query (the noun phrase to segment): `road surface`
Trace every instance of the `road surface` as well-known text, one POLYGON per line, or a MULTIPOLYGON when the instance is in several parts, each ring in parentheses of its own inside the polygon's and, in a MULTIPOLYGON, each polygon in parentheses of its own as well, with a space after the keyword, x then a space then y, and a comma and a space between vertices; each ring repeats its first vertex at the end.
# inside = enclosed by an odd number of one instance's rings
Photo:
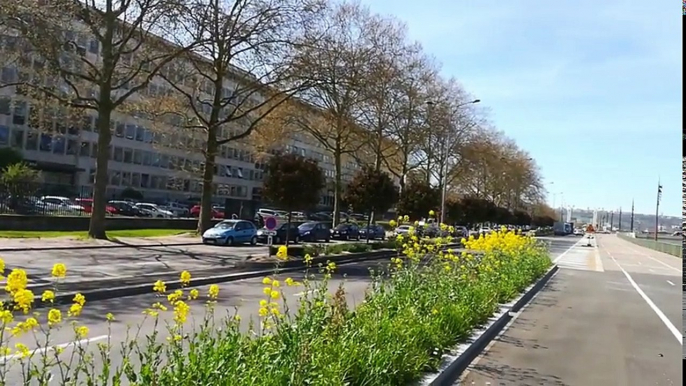
MULTIPOLYGON (((146 320, 140 312, 158 300, 166 304, 166 300, 151 294, 86 303, 83 314, 78 319, 79 323, 89 327, 90 345, 87 341, 82 343, 93 349, 97 343, 101 343, 107 339, 108 334, 113 337, 112 343, 115 347, 119 347, 118 343, 126 337, 129 326, 140 327, 140 336, 150 335, 156 328, 152 320, 146 320), (111 334, 105 316, 109 311, 117 318, 111 326, 111 334)), ((220 288, 220 295, 216 308, 216 315, 238 312, 242 318, 242 329, 247 332, 250 318, 258 320, 257 314, 260 300, 265 298, 261 278, 257 278, 219 284, 220 288)), ((370 280, 369 269, 381 270, 388 262, 382 261, 366 261, 339 266, 328 285, 329 292, 334 293, 340 284, 346 288, 346 300, 351 308, 363 301, 370 280)), ((73 349, 74 334, 68 325, 52 334, 50 346, 59 345, 66 347, 65 356, 73 349)), ((551 238, 541 238, 549 244, 552 260, 564 253, 578 240, 572 238, 551 238)), ((205 309, 203 299, 188 303, 191 307, 191 314, 196 318, 189 318, 188 326, 202 319, 205 309)), ((295 307, 298 299, 305 295, 302 287, 284 287, 286 298, 290 307, 295 307)), ((9 347, 13 347, 18 341, 32 348, 37 347, 34 336, 26 335, 11 340, 9 347)), ((13 366, 10 370, 10 377, 7 384, 18 384, 21 380, 18 366, 13 366)), ((296 280, 302 280, 305 272, 279 275, 281 282, 287 277, 291 277, 296 280)), ((121 355, 115 349, 112 355, 114 363, 121 363, 121 355)), ((169 312, 163 314, 164 320, 170 320, 174 315, 169 312)), ((159 339, 165 339, 168 335, 161 327, 162 333, 159 339)), ((206 293, 208 287, 199 287, 200 293, 206 293)), ((39 334, 39 339, 45 338, 39 334)))
POLYGON ((597 248, 584 247, 580 244, 558 259, 560 270, 545 289, 515 318, 507 330, 489 346, 483 355, 474 361, 457 384, 463 385, 637 385, 679 385, 682 379, 682 311, 679 306, 682 302, 682 259, 641 247, 620 239, 613 235, 597 235, 597 248))

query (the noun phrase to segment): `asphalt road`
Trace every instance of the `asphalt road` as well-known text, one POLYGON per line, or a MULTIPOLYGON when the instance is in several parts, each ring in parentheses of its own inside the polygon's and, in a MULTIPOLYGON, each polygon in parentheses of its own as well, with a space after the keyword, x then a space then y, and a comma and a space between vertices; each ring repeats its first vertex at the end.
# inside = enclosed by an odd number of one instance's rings
MULTIPOLYGON (((247 245, 229 247, 197 244, 186 246, 147 246, 118 248, 55 250, 39 250, 8 252, 2 252, 0 256, 6 263, 6 274, 14 268, 25 269, 32 284, 51 284, 51 269, 56 262, 64 263, 68 270, 68 276, 63 282, 65 286, 69 283, 93 280, 116 279, 123 284, 138 280, 143 276, 152 276, 168 273, 176 273, 186 270, 190 272, 220 274, 234 267, 237 263, 252 257, 268 256, 268 247, 263 245, 251 246, 247 245)), ((344 243, 348 241, 332 241, 331 243, 344 243)))
POLYGON ((597 248, 576 246, 557 261, 561 269, 545 289, 515 318, 507 330, 488 347, 484 354, 473 362, 458 384, 465 385, 681 385, 682 373, 681 361, 683 338, 682 317, 686 315, 680 286, 682 274, 682 259, 637 246, 612 235, 597 235, 597 248))
MULTIPOLYGON (((106 342, 108 335, 112 337, 112 345, 117 348, 129 333, 137 332, 141 336, 150 335, 156 330, 161 332, 159 339, 165 339, 168 335, 164 329, 164 322, 172 320, 173 316, 172 312, 162 313, 161 323, 156 326, 151 319, 146 319, 140 312, 158 300, 165 303, 166 299, 150 294, 87 303, 83 313, 78 319, 79 323, 88 326, 90 340, 78 343, 95 352, 96 343, 106 342), (110 311, 117 319, 109 326, 105 316, 110 311)), ((237 313, 242 317, 242 329, 247 333, 250 319, 258 320, 257 314, 260 300, 266 298, 262 291, 264 286, 258 278, 220 284, 220 294, 214 315, 223 315, 237 313)), ((369 270, 382 270, 387 262, 381 261, 367 261, 339 266, 328 285, 329 292, 333 294, 340 285, 344 286, 349 307, 354 307, 363 301, 370 281, 369 270)), ((74 333, 68 325, 51 334, 49 347, 59 345, 65 348, 65 356, 73 349, 74 333)), ((551 253, 551 258, 555 259, 569 249, 578 240, 569 237, 565 238, 547 237, 542 239, 548 243, 551 253)), ((192 316, 186 325, 191 326, 201 320, 205 313, 205 307, 203 298, 190 303, 192 316)), ((297 306, 297 300, 305 295, 303 287, 284 287, 285 297, 290 307, 297 306)), ((32 348, 46 345, 43 343, 37 344, 34 336, 22 336, 11 341, 8 347, 13 347, 18 341, 32 348)), ((7 384, 20 384, 21 380, 19 369, 16 365, 10 368, 10 377, 7 384)), ((291 277, 295 280, 302 281, 304 277, 303 273, 277 275, 282 282, 287 277, 291 277)), ((121 363, 122 356, 116 348, 112 354, 113 363, 121 363)), ((206 293, 208 287, 199 287, 200 293, 206 293)), ((39 334, 38 338, 41 343, 45 336, 39 334)), ((319 279, 317 274, 312 282, 317 283, 319 279)), ((39 317, 45 320, 45 314, 39 317)))

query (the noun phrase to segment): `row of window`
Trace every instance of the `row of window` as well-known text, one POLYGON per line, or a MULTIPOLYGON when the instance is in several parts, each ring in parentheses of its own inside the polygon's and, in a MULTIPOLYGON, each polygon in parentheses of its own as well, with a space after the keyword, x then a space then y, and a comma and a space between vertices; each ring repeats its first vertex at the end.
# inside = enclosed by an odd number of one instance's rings
MULTIPOLYGON (((162 190, 195 193, 201 193, 202 189, 202 182, 197 180, 144 173, 109 170, 108 177, 109 186, 114 187, 130 187, 136 189, 162 190)), ((216 183, 218 184, 214 184, 214 195, 242 198, 248 198, 248 186, 216 183)), ((95 170, 91 170, 89 174, 89 182, 94 184, 95 174, 95 170)))

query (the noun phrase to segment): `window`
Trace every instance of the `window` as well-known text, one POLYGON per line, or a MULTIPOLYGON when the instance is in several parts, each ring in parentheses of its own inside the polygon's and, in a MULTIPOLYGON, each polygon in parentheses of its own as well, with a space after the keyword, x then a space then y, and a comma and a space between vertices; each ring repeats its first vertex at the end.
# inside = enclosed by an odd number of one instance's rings
POLYGON ((12 123, 16 125, 24 125, 26 122, 27 109, 27 105, 25 101, 20 101, 15 104, 13 114, 13 119, 12 123))
POLYGON ((115 147, 114 150, 114 160, 117 162, 122 162, 123 160, 123 149, 120 147, 115 147))
POLYGON ((160 158, 160 165, 163 169, 167 169, 169 165, 169 156, 165 155, 162 155, 160 158))
POLYGON ((0 74, 0 80, 1 82, 6 84, 8 83, 12 83, 17 81, 17 69, 14 67, 6 66, 1 69, 0 74))
POLYGON ((0 97, 0 115, 10 115, 11 113, 11 99, 6 97, 0 97))
POLYGON ((155 189, 162 189, 161 184, 160 177, 153 175, 150 179, 150 188, 155 189))
POLYGON ((73 139, 68 139, 67 142, 66 154, 69 155, 75 155, 77 150, 77 141, 73 139))
POLYGON ((123 123, 116 123, 116 127, 115 134, 116 137, 122 137, 124 136, 125 126, 123 123))
POLYGON ((112 173, 111 180, 111 184, 115 186, 116 186, 120 185, 121 179, 121 173, 117 171, 115 171, 112 173))
POLYGON ((141 177, 140 173, 132 173, 131 180, 131 186, 135 188, 136 188, 140 187, 141 183, 141 177))
POLYGON ((0 126, 0 145, 5 145, 9 144, 10 136, 10 128, 6 126, 0 126))
POLYGON ((24 135, 24 130, 18 129, 19 128, 14 128, 11 135, 10 146, 14 147, 15 148, 22 149, 23 147, 24 135))
POLYGON ((151 153, 147 151, 143 151, 143 160, 142 162, 144 166, 150 166, 152 162, 152 155, 151 153))
POLYGON ((236 169, 237 175, 237 177, 242 179, 243 178, 243 173, 242 168, 238 168, 236 169))
POLYGON ((125 147, 123 157, 123 162, 126 163, 132 163, 133 159, 133 150, 125 147))
POLYGON ((129 172, 123 172, 122 175, 122 179, 121 184, 124 186, 130 186, 131 184, 131 173, 129 172))
POLYGON ((140 150, 134 150, 133 157, 133 163, 137 165, 140 165, 142 162, 142 151, 140 150))
POLYGON ((97 143, 93 143, 91 147, 91 158, 95 158, 97 157, 98 149, 98 145, 97 143))
POLYGON ((53 153, 56 154, 60 155, 64 155, 65 151, 65 138, 62 136, 55 136, 53 140, 53 153))
POLYGON ((127 124, 126 127, 126 138, 129 139, 133 140, 136 135, 136 125, 131 124, 127 124))
POLYGON ((93 131, 93 118, 90 116, 86 116, 82 118, 82 129, 85 131, 93 131))
POLYGON ((52 136, 48 134, 42 133, 40 135, 40 150, 46 152, 51 152, 52 150, 52 136))
POLYGON ((39 134, 35 131, 29 131, 27 135, 26 144, 26 150, 34 150, 32 151, 38 150, 38 140, 39 134))
POLYGON ((89 50, 89 52, 97 55, 99 52, 99 41, 95 39, 93 39, 89 41, 88 52, 89 50))
POLYGON ((80 147, 80 156, 84 157, 88 157, 90 154, 90 143, 88 142, 81 142, 80 147))
POLYGON ((152 143, 153 141, 153 134, 150 130, 146 129, 144 129, 144 142, 147 143, 152 143))
POLYGON ((144 142, 145 133, 145 129, 141 126, 137 126, 136 129, 136 141, 144 142))
POLYGON ((141 188, 149 188, 150 178, 149 174, 141 174, 140 180, 140 184, 141 188))

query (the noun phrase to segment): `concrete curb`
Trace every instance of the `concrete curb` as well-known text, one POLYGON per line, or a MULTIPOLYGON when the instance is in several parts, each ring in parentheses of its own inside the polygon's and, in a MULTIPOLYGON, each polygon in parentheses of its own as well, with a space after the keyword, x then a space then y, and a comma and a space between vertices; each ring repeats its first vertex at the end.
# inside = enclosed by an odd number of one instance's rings
MULTIPOLYGON (((35 294, 33 308, 42 308, 56 305, 72 303, 75 293, 82 293, 88 302, 153 293, 153 282, 147 283, 85 291, 70 291, 62 293, 57 293, 53 302, 43 302, 40 294, 35 294)), ((382 250, 356 254, 322 256, 313 259, 311 266, 315 267, 320 263, 331 261, 338 265, 342 265, 365 261, 371 261, 389 258, 399 255, 396 250, 382 250)), ((273 266, 268 269, 258 269, 250 271, 236 272, 228 274, 196 278, 191 280, 187 288, 260 277, 273 274, 276 270, 273 266)), ((302 260, 293 260, 291 266, 278 266, 278 273, 301 271, 307 267, 302 260)), ((170 280, 165 282, 167 290, 174 290, 184 287, 179 280, 170 280)), ((252 268, 238 265, 238 269, 252 268)), ((443 249, 455 248, 452 244, 443 249)))
POLYGON ((453 359, 435 375, 420 383, 423 386, 444 386, 454 384, 473 361, 486 347, 504 328, 513 318, 513 314, 517 312, 533 298, 548 282, 559 269, 558 265, 553 265, 544 276, 540 279, 515 301, 513 305, 488 326, 479 337, 475 340, 462 352, 457 357, 453 359))
POLYGON ((22 247, 0 248, 0 253, 7 252, 39 251, 64 250, 75 250, 98 249, 130 248, 162 247, 190 246, 195 245, 202 245, 202 242, 198 241, 194 242, 174 243, 148 244, 126 244, 104 245, 87 245, 49 247, 22 247))

